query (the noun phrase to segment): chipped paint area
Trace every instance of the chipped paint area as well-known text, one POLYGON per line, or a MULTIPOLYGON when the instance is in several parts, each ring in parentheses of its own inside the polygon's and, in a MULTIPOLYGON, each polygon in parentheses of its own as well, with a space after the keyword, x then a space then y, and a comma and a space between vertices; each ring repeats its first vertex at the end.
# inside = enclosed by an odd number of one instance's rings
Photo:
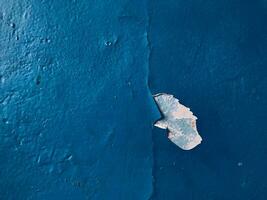
POLYGON ((172 95, 168 94, 161 93, 153 96, 163 116, 163 119, 161 119, 155 123, 155 126, 164 129, 168 129, 169 131, 168 137, 171 141, 184 150, 190 150, 192 149, 201 143, 202 139, 198 132, 196 127, 196 123, 197 117, 193 115, 189 108, 179 103, 179 100, 172 95))

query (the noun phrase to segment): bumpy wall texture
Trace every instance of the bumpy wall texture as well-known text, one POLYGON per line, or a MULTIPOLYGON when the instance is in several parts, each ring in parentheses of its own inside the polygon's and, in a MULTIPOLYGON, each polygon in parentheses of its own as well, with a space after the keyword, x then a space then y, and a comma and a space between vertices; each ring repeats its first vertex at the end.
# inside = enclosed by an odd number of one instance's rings
POLYGON ((267 159, 266 101, 267 69, 267 2, 263 0, 209 0, 205 1, 159 0, 153 1, 103 0, 0 0, 0 182, 0 200, 56 200, 115 199, 130 200, 165 199, 169 200, 186 199, 208 200, 213 199, 253 199, 262 200, 267 198, 267 159), (184 104, 191 108, 198 117, 198 128, 203 138, 202 144, 190 152, 184 152, 167 139, 166 131, 153 128, 153 123, 161 117, 151 95, 160 92, 174 94, 184 104))

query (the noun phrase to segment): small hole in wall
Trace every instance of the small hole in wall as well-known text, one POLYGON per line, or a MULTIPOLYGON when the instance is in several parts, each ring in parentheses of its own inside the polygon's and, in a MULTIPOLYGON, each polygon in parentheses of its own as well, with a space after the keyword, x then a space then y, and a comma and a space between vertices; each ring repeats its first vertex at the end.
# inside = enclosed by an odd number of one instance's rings
POLYGON ((16 28, 16 27, 15 23, 10 23, 10 27, 12 28, 16 28))
POLYGON ((106 41, 105 44, 107 46, 111 46, 112 44, 112 42, 110 41, 106 41))
POLYGON ((2 121, 3 123, 8 124, 8 119, 7 118, 3 118, 2 121))
POLYGON ((39 74, 36 78, 36 85, 40 85, 41 81, 41 76, 39 74))

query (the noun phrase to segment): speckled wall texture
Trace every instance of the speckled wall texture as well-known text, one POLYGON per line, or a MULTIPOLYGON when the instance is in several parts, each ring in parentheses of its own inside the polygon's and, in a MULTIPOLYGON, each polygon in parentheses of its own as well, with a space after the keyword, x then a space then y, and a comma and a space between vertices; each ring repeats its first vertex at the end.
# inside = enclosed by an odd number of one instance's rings
POLYGON ((205 200, 247 200, 252 199, 263 200, 267 199, 267 144, 267 132, 265 124, 267 117, 266 93, 267 79, 267 2, 263 0, 209 0, 205 1, 159 0, 152 1, 106 0, 0 0, 0 180, 0 200, 83 200, 87 199, 146 200, 176 200, 180 199, 205 200), (153 123, 161 117, 151 95, 160 92, 172 93, 182 102, 193 110, 198 118, 198 128, 203 138, 202 144, 190 152, 181 150, 167 139, 166 131, 154 128, 153 123))

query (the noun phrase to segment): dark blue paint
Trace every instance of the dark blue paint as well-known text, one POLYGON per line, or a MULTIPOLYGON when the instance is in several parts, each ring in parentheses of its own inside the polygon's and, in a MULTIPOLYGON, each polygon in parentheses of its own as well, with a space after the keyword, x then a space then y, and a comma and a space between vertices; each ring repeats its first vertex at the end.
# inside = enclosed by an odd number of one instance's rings
POLYGON ((118 0, 114 1, 56 0, 39 1, 27 0, 18 1, 2 0, 0 4, 0 148, 0 199, 8 200, 99 199, 239 199, 266 199, 267 193, 266 157, 267 149, 265 143, 267 139, 265 126, 266 114, 266 91, 267 37, 266 14, 267 5, 265 1, 173 1, 136 1, 118 0), (175 95, 199 117, 198 126, 204 141, 199 147, 189 152, 182 151, 167 139, 165 131, 153 128, 153 121, 160 117, 152 98, 150 90, 154 93, 167 92, 175 95))
POLYGON ((183 103, 191 108, 198 118, 198 128, 203 138, 203 143, 191 152, 183 152, 165 138, 164 131, 156 129, 153 131, 154 141, 154 157, 155 161, 154 170, 155 183, 154 192, 154 199, 187 199, 206 200, 259 199, 263 200, 267 198, 267 162, 266 158, 267 154, 266 104, 267 66, 267 1, 240 1, 236 0, 226 1, 183 1, 169 0, 167 1, 150 1, 150 14, 151 22, 149 35, 152 46, 150 69, 150 87, 153 93, 161 91, 173 94, 183 103))

